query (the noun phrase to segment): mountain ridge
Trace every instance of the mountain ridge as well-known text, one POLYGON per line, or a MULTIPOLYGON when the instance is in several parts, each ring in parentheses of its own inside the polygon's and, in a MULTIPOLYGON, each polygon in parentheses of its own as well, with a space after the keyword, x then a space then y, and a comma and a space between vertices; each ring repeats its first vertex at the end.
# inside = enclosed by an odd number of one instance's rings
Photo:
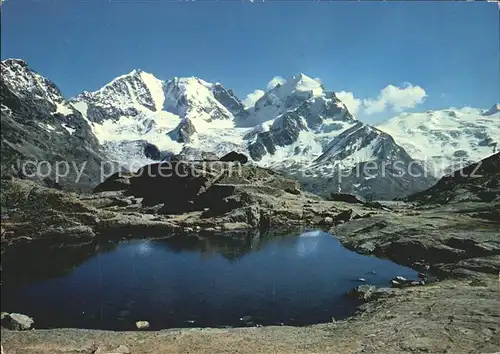
MULTIPOLYGON (((299 179, 303 177, 305 185, 322 185, 319 189, 324 195, 339 188, 353 193, 366 194, 381 180, 361 175, 348 179, 349 183, 326 185, 338 177, 342 170, 349 171, 372 161, 378 164, 400 162, 409 169, 409 164, 419 164, 422 168, 427 167, 398 132, 392 135, 386 125, 372 126, 355 119, 345 105, 332 91, 328 91, 319 81, 301 73, 269 89, 252 107, 246 108, 232 90, 226 88, 220 83, 210 83, 196 77, 175 77, 166 81, 157 79, 154 75, 135 68, 130 73, 119 76, 94 92, 85 91, 67 100, 57 98, 60 102, 59 109, 78 112, 88 125, 100 144, 105 146, 107 154, 125 163, 133 157, 147 163, 151 162, 138 150, 117 151, 122 148, 139 149, 141 144, 122 144, 121 142, 145 141, 155 144, 169 155, 174 155, 184 151, 207 151, 221 156, 231 151, 235 151, 249 155, 255 164, 284 172, 299 179), (300 175, 306 169, 307 175, 300 175)), ((390 194, 411 193, 429 186, 436 179, 427 177, 416 179, 408 177, 400 183, 402 187, 390 194)), ((494 107, 489 111, 475 112, 487 121, 496 117, 496 112, 491 113, 494 107)), ((59 91, 54 97, 63 97, 59 91)), ((392 197, 384 193, 385 198, 392 197)))
POLYGON ((47 179, 67 188, 88 190, 99 181, 101 164, 106 158, 103 148, 92 132, 91 128, 82 116, 63 96, 55 84, 28 67, 27 63, 21 60, 6 60, 1 62, 2 81, 1 86, 1 154, 2 176, 15 176, 25 178, 31 176, 36 179, 47 179), (61 162, 72 163, 71 167, 65 166, 65 170, 57 170, 61 162))

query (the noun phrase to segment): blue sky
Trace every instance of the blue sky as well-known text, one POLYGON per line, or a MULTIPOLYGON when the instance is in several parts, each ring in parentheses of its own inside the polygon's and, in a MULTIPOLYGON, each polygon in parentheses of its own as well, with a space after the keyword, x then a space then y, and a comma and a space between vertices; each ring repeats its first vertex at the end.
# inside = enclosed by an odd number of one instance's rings
POLYGON ((56 83, 65 95, 70 97, 84 90, 95 90, 117 76, 139 68, 166 80, 174 76, 197 76, 212 82, 218 81, 231 88, 242 98, 257 89, 264 89, 272 77, 286 77, 302 72, 314 78, 319 77, 328 89, 339 92, 346 101, 352 96, 351 106, 358 104, 358 116, 365 121, 376 121, 393 116, 396 110, 416 111, 465 106, 488 108, 500 100, 500 68, 499 9, 496 4, 483 2, 301 2, 286 1, 260 2, 225 1, 218 2, 198 0, 189 2, 106 0, 98 1, 54 0, 50 1, 8 0, 2 5, 2 59, 13 57, 25 59, 31 67, 56 83))

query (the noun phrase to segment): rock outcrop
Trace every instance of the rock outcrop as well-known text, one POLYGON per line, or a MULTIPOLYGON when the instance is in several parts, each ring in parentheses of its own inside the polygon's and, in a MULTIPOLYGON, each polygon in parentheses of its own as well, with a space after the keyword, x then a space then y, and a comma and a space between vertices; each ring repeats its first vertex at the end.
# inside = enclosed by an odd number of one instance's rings
POLYGON ((238 162, 242 164, 246 164, 248 161, 248 159, 246 155, 239 153, 233 151, 227 154, 220 158, 220 161, 227 162, 238 162))
POLYGON ((89 125, 82 116, 63 96, 55 84, 30 69, 24 61, 16 59, 9 59, 1 62, 2 81, 0 86, 1 108, 1 168, 2 176, 14 176, 42 181, 46 176, 68 189, 90 190, 92 185, 99 181, 101 164, 106 158, 101 146, 89 125))
POLYGON ((15 313, 11 313, 2 316, 2 326, 9 329, 14 330, 21 331, 28 330, 32 329, 34 322, 32 318, 23 314, 15 313))
POLYGON ((187 143, 191 141, 192 137, 196 132, 195 126, 189 118, 184 118, 175 129, 168 133, 168 135, 171 139, 180 143, 187 143))
POLYGON ((407 198, 408 201, 424 203, 437 203, 442 204, 466 202, 494 202, 496 206, 500 205, 500 153, 496 153, 478 162, 456 171, 440 179, 435 185, 428 189, 412 195, 407 198))
POLYGON ((159 149, 156 145, 149 143, 147 143, 144 148, 144 153, 145 157, 149 158, 149 159, 158 161, 162 159, 161 153, 159 149))

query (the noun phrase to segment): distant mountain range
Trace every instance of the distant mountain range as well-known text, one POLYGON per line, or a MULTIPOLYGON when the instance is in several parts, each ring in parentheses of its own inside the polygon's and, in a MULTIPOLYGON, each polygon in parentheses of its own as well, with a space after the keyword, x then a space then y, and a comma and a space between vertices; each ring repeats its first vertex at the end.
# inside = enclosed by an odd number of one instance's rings
POLYGON ((197 156, 202 152, 213 152, 219 157, 233 150, 248 155, 252 163, 284 172, 301 181, 306 189, 322 194, 339 191, 386 199, 410 194, 427 188, 454 165, 476 161, 493 153, 500 134, 500 106, 495 104, 490 110, 466 109, 451 109, 421 113, 403 114, 375 127, 356 120, 341 100, 317 81, 303 74, 297 75, 270 89, 251 107, 246 108, 233 91, 218 83, 210 83, 195 77, 179 78, 163 81, 139 69, 118 77, 95 92, 84 92, 70 99, 65 99, 54 84, 33 71, 22 60, 10 59, 2 62, 2 167, 8 165, 15 156, 36 156, 40 158, 51 154, 70 159, 113 159, 124 165, 132 162, 149 163, 142 150, 145 142, 154 144, 167 155, 180 153, 186 158, 197 156), (371 173, 361 172, 368 164, 372 164, 371 173), (9 152, 7 161, 3 156, 4 150, 9 152))

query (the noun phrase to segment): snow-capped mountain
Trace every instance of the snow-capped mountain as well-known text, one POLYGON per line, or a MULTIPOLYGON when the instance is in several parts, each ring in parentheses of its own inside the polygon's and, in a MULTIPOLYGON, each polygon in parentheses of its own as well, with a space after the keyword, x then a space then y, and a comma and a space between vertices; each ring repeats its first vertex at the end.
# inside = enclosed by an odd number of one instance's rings
POLYGON ((304 101, 314 97, 321 97, 324 93, 324 88, 319 82, 301 73, 289 79, 283 84, 278 84, 273 88, 264 94, 260 99, 256 101, 254 106, 250 107, 248 116, 238 123, 243 126, 254 126, 286 112, 295 109, 301 105, 304 101))
POLYGON ((54 112, 59 111, 71 111, 71 108, 65 104, 65 100, 59 90, 52 82, 28 68, 27 63, 20 59, 8 59, 1 62, 2 78, 6 86, 13 92, 21 96, 34 101, 35 104, 42 105, 46 105, 48 109, 54 112))
MULTIPOLYGON (((109 141, 144 140, 157 145, 160 149, 173 154, 183 152, 183 156, 192 151, 201 151, 213 152, 221 156, 231 151, 237 151, 250 155, 254 163, 292 174, 297 178, 324 180, 338 174, 338 167, 349 170, 358 164, 367 161, 402 160, 407 165, 410 161, 408 155, 394 141, 378 130, 356 120, 340 100, 317 81, 304 74, 297 75, 270 89, 251 107, 246 109, 234 93, 218 83, 212 84, 195 77, 177 78, 164 82, 140 70, 135 70, 130 73, 119 77, 96 92, 78 95, 71 101, 92 124, 94 132, 109 149, 116 149, 127 146, 127 154, 138 156, 141 152, 132 153, 129 149, 140 145, 134 144, 108 143, 109 141), (308 171, 308 175, 301 175, 304 170, 308 171)), ((366 176, 357 176, 352 183, 361 186, 366 176)), ((115 156, 123 158, 125 154, 114 150, 115 156)), ((348 191, 357 192, 357 188, 344 186, 348 191)), ((408 193, 417 190, 410 186, 408 193)), ((321 190, 329 190, 328 185, 321 190)))
MULTIPOLYGON (((118 77, 95 92, 85 92, 71 99, 71 103, 79 110, 92 126, 94 132, 101 142, 144 139, 155 144, 163 150, 178 153, 186 143, 196 144, 200 140, 207 140, 206 136, 219 135, 220 129, 230 129, 234 127, 235 116, 240 117, 246 114, 242 104, 234 95, 231 90, 226 90, 220 83, 212 84, 195 77, 175 78, 168 81, 159 80, 154 76, 141 70, 134 70, 128 74, 118 77)), ((121 146, 114 144, 107 144, 107 146, 121 146)), ((117 151, 117 156, 124 156, 117 151)))
POLYGON ((424 168, 419 164, 415 164, 413 159, 403 148, 396 144, 391 136, 369 125, 358 122, 341 133, 327 145, 322 154, 309 165, 301 166, 297 169, 292 169, 290 173, 303 181, 306 188, 316 193, 327 195, 332 192, 345 191, 357 193, 366 197, 386 199, 412 191, 424 189, 436 180, 426 175, 424 168))
MULTIPOLYGON (((196 77, 175 78, 163 81, 141 70, 136 70, 116 78, 95 92, 84 92, 67 102, 53 83, 27 68, 24 62, 17 60, 2 61, 2 73, 5 79, 2 85, 2 96, 7 100, 2 105, 2 129, 5 125, 11 133, 2 134, 2 150, 16 150, 15 156, 24 150, 12 142, 22 136, 16 120, 29 125, 29 118, 36 123, 35 136, 28 138, 36 145, 45 145, 47 141, 58 142, 58 147, 46 147, 50 151, 67 151, 73 143, 82 157, 81 147, 98 159, 102 146, 111 158, 126 166, 132 162, 134 167, 151 162, 144 154, 143 149, 150 143, 155 144, 162 152, 161 156, 170 156, 181 153, 183 158, 222 155, 234 150, 249 155, 252 163, 282 171, 302 181, 306 189, 324 194, 334 191, 354 192, 367 196, 390 198, 415 192, 426 188, 436 180, 423 168, 425 156, 432 156, 432 163, 441 162, 447 168, 458 161, 477 160, 491 153, 500 134, 500 108, 497 104, 489 110, 457 109, 400 115, 376 127, 357 121, 333 92, 327 90, 318 80, 299 74, 268 90, 252 107, 246 108, 234 93, 219 83, 212 84, 196 77), (73 140, 77 138, 84 141, 83 146, 73 140), (20 112, 16 105, 24 106, 20 112), (364 168, 369 165, 370 174, 364 168)), ((30 147, 29 151, 41 151, 36 148, 30 147)))
POLYGON ((83 187, 91 185, 99 181, 100 162, 106 158, 100 144, 92 132, 91 128, 81 115, 62 95, 56 85, 47 79, 30 69, 24 61, 17 59, 9 59, 1 62, 2 81, 1 86, 1 146, 2 174, 23 173, 21 165, 27 161, 31 161, 31 168, 36 167, 32 162, 46 161, 39 168, 43 165, 45 170, 40 172, 54 179, 55 169, 55 163, 62 163, 67 162, 72 168, 68 169, 68 173, 60 183, 72 187, 83 187), (82 170, 83 176, 76 182, 76 170, 75 166, 82 170))
POLYGON ((84 92, 70 100, 91 122, 100 123, 107 120, 112 120, 117 121, 123 116, 135 116, 141 113, 157 112, 162 110, 165 98, 163 92, 163 82, 157 79, 152 75, 139 70, 134 70, 128 74, 120 76, 110 82, 97 91, 93 92, 84 92))
POLYGON ((166 83, 165 92, 165 110, 178 115, 183 118, 188 118, 192 120, 210 122, 213 120, 230 120, 234 119, 232 113, 216 99, 213 91, 214 85, 195 77, 190 77, 186 78, 175 78, 166 83))
POLYGON ((422 160, 429 172, 437 177, 484 158, 494 152, 500 140, 500 105, 496 104, 489 111, 471 108, 451 109, 431 111, 423 113, 404 113, 389 120, 377 126, 377 128, 393 136, 396 142, 404 148, 414 158, 422 160))
POLYGON ((288 162, 284 160, 293 160, 313 157, 322 153, 323 148, 336 136, 357 122, 344 105, 332 92, 328 92, 316 81, 301 74, 280 85, 276 86, 265 94, 250 111, 249 121, 264 121, 259 124, 245 137, 249 142, 249 153, 254 160, 261 161, 266 154, 272 159, 278 153, 283 164, 288 162))

